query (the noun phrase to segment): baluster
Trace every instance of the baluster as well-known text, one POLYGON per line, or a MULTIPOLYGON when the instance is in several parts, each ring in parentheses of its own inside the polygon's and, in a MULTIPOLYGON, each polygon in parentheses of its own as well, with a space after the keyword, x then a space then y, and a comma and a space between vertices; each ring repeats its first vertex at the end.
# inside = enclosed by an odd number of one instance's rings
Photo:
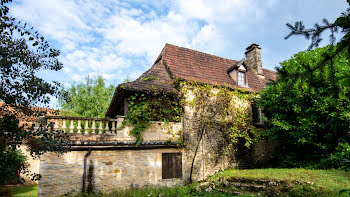
POLYGON ((73 133, 74 131, 74 120, 71 120, 71 123, 69 129, 70 129, 70 133, 73 133))
POLYGON ((37 122, 33 123, 34 125, 34 131, 37 131, 39 127, 39 123, 37 122))
POLYGON ((99 128, 97 129, 99 129, 98 133, 101 134, 102 134, 103 127, 102 126, 103 122, 102 124, 102 120, 100 120, 99 123, 99 128))
POLYGON ((105 132, 110 134, 109 126, 109 122, 107 119, 105 122, 106 126, 105 127, 105 132))
POLYGON ((81 129, 82 129, 81 125, 81 121, 79 118, 77 128, 77 133, 81 133, 81 129))
POLYGON ((84 134, 87 135, 89 135, 89 133, 88 130, 89 132, 88 120, 85 120, 84 134))
MULTIPOLYGON (((124 119, 124 117, 119 116, 118 118, 117 116, 116 123, 116 128, 118 129, 121 126, 124 119)), ((126 131, 124 128, 123 130, 119 130, 119 131, 117 130, 117 134, 117 136, 123 138, 128 136, 128 134, 124 131, 126 131)))
POLYGON ((95 133, 96 128, 95 125, 95 120, 93 120, 92 123, 92 128, 91 126, 92 133, 95 133))
POLYGON ((66 120, 64 119, 62 119, 63 124, 62 127, 63 132, 66 132, 66 127, 67 129, 66 124, 66 120))
POLYGON ((59 130, 59 124, 58 126, 59 122, 58 124, 59 120, 60 119, 55 119, 54 130, 55 131, 59 130))
POLYGON ((111 129, 112 133, 115 133, 116 129, 115 125, 115 121, 113 119, 112 121, 112 125, 111 129))

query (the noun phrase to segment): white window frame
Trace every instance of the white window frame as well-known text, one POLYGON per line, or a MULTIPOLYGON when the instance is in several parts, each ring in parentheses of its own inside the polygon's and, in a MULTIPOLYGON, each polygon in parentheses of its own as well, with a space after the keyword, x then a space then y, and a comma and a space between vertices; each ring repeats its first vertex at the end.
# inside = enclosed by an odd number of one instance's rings
POLYGON ((246 79, 246 72, 243 72, 238 70, 237 75, 237 84, 241 86, 247 86, 246 79))

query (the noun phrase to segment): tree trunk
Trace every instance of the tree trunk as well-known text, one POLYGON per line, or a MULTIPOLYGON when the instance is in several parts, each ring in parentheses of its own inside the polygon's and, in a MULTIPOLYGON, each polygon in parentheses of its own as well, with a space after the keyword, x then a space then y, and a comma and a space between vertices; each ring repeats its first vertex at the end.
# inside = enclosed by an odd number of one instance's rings
POLYGON ((200 144, 202 139, 205 132, 205 129, 203 125, 202 127, 200 137, 200 138, 196 147, 195 153, 192 160, 190 172, 190 176, 189 180, 190 178, 190 183, 192 183, 192 175, 194 166, 195 158, 196 158, 199 147, 200 144))

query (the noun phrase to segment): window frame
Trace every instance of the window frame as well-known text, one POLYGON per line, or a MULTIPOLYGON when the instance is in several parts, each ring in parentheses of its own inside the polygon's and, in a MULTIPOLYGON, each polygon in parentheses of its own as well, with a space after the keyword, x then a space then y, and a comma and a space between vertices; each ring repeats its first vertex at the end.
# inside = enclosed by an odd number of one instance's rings
POLYGON ((252 103, 252 108, 251 106, 252 114, 252 121, 254 125, 264 125, 263 116, 264 116, 262 110, 263 112, 262 108, 257 106, 256 103, 252 103))
POLYGON ((241 86, 246 87, 248 86, 247 81, 246 71, 238 70, 237 71, 237 85, 241 86), (243 75, 243 80, 243 84, 239 82, 242 82, 241 79, 240 74, 243 75))

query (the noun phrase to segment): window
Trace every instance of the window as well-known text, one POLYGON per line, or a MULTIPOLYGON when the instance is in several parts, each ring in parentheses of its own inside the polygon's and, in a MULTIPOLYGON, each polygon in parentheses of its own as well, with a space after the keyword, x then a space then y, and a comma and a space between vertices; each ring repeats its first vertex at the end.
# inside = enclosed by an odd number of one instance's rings
POLYGON ((238 81, 238 85, 245 86, 246 86, 245 72, 238 71, 238 76, 237 79, 238 77, 237 83, 238 81))
POLYGON ((255 124, 263 124, 262 113, 262 111, 260 107, 256 106, 256 104, 252 104, 252 114, 253 118, 252 116, 253 122, 255 124))
POLYGON ((182 176, 182 153, 162 153, 162 179, 179 178, 183 177, 182 176))

